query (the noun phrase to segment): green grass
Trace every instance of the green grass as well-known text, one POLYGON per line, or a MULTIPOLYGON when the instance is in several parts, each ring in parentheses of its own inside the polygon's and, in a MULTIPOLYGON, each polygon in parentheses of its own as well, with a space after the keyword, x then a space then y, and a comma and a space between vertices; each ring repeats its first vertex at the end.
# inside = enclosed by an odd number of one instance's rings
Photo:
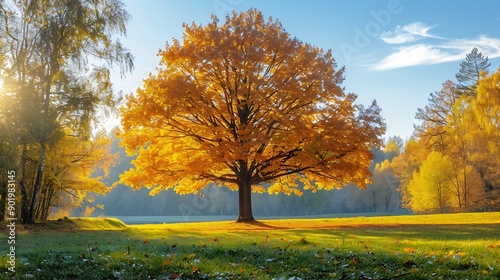
MULTIPOLYGON (((53 221, 29 228, 19 229, 16 245, 17 260, 15 279, 168 279, 180 275, 179 279, 289 279, 295 277, 303 279, 500 279, 500 213, 479 213, 475 214, 465 214, 354 218, 262 221, 253 225, 219 222, 157 225, 126 226, 116 220, 86 219, 63 221, 53 221)), ((3 251, 0 260, 0 269, 7 270, 7 255, 3 251)), ((0 278, 11 279, 12 274, 3 273, 0 278)), ((7 243, 3 231, 2 242, 7 243)))
POLYGON ((64 218, 65 219, 51 220, 47 221, 33 225, 29 225, 23 226, 24 229, 29 230, 58 230, 63 231, 86 230, 105 230, 124 229, 128 227, 124 223, 117 219, 111 218, 76 218, 72 219, 64 218))

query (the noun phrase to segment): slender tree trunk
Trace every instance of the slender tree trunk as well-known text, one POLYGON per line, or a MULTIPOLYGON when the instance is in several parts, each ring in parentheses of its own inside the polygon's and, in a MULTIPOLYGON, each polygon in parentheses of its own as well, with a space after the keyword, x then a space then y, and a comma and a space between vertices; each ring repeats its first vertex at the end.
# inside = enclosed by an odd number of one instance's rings
POLYGON ((32 198, 30 206, 28 220, 25 222, 30 224, 34 223, 35 217, 35 211, 37 204, 42 182, 44 168, 46 149, 46 145, 45 143, 41 143, 39 158, 39 160, 37 170, 37 174, 34 186, 32 198))
POLYGON ((35 213, 35 220, 47 220, 51 206, 51 203, 53 191, 47 187, 46 188, 46 189, 41 192, 41 196, 40 196, 38 204, 40 205, 35 213))
POLYGON ((4 221, 6 204, 7 196, 7 181, 5 180, 4 180, 0 181, 0 221, 4 221))
POLYGON ((461 208, 461 212, 465 211, 469 210, 467 209, 469 205, 468 204, 467 198, 468 192, 468 185, 467 167, 465 159, 464 162, 464 169, 463 173, 464 187, 463 196, 464 200, 463 204, 464 208, 463 211, 461 208))
POLYGON ((25 180, 26 176, 26 167, 27 149, 27 145, 23 143, 23 148, 21 156, 21 174, 19 182, 19 187, 21 195, 21 219, 22 223, 27 223, 27 222, 29 218, 29 202, 28 195, 27 193, 25 180))
POLYGON ((460 176, 459 172, 458 170, 454 172, 454 177, 456 191, 456 195, 458 203, 458 206, 460 210, 462 207, 462 201, 461 188, 461 184, 459 176, 460 176))
POLYGON ((255 221, 252 211, 251 194, 251 187, 250 183, 246 180, 244 180, 238 185, 239 205, 239 216, 237 222, 250 223, 255 221))
MULTIPOLYGON (((385 211, 388 212, 393 212, 389 210, 390 206, 391 198, 392 198, 392 194, 393 190, 391 189, 389 189, 386 195, 385 206, 385 211)), ((392 189, 392 186, 391 187, 392 189)))
MULTIPOLYGON (((33 189, 32 199, 30 205, 29 214, 27 223, 33 224, 35 220, 35 211, 37 206, 43 178, 47 145, 45 140, 40 141, 40 146, 39 157, 35 182, 33 189)), ((56 63, 55 65, 51 64, 46 77, 45 89, 44 98, 43 108, 45 116, 47 123, 50 123, 50 111, 51 83, 54 71, 57 67, 57 59, 52 58, 52 63, 56 63)), ((53 131, 47 131, 48 135, 53 131)))

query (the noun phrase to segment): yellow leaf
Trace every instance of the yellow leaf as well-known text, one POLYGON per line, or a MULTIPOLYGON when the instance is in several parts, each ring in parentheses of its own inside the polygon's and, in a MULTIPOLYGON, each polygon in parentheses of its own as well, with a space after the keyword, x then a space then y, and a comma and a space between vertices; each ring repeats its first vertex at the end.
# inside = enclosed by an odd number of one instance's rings
POLYGON ((412 247, 406 247, 408 248, 404 248, 404 252, 411 253, 411 254, 415 253, 415 249, 412 247))
POLYGON ((164 267, 172 265, 171 264, 171 260, 169 259, 165 259, 162 263, 163 268, 164 267))

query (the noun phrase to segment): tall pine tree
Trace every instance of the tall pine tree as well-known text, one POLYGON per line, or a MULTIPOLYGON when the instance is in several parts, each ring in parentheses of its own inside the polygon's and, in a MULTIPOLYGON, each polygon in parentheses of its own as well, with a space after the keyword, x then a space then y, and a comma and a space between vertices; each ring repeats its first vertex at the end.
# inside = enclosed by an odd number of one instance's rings
POLYGON ((457 93, 461 94, 476 95, 476 90, 480 77, 480 73, 487 70, 491 63, 488 62, 488 57, 485 57, 477 48, 473 48, 471 52, 467 54, 465 60, 461 62, 459 72, 455 76, 459 83, 457 87, 458 89, 457 93))

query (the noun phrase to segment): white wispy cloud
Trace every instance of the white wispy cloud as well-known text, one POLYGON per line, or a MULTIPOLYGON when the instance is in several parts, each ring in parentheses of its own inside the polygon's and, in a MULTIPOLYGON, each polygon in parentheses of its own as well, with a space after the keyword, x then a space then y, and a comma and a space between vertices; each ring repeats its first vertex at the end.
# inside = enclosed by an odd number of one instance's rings
POLYGON ((397 47, 395 51, 370 67, 372 70, 381 71, 406 67, 424 65, 430 65, 454 61, 460 61, 464 59, 466 55, 475 47, 484 55, 491 59, 500 57, 500 38, 492 38, 485 35, 481 35, 476 38, 462 39, 451 39, 442 41, 438 44, 418 44, 407 46, 397 47))
POLYGON ((423 38, 434 38, 443 39, 443 38, 429 33, 430 29, 437 27, 437 25, 430 26, 424 23, 419 22, 415 22, 407 25, 397 26, 394 31, 381 32, 380 39, 389 44, 402 44, 412 42, 419 40, 423 38))

